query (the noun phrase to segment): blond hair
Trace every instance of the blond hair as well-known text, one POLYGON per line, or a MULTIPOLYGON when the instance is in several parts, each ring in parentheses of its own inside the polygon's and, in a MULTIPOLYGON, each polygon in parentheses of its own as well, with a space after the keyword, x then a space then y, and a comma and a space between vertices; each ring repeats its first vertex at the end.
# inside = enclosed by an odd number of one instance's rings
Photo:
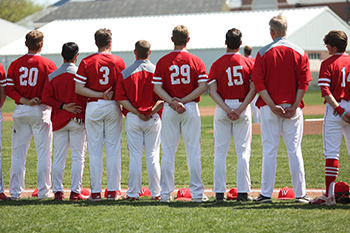
POLYGON ((279 14, 279 15, 272 18, 269 23, 270 29, 274 31, 280 36, 284 36, 286 35, 287 27, 287 22, 286 17, 279 14))
POLYGON ((173 30, 172 35, 173 41, 175 45, 183 45, 187 43, 187 40, 189 36, 189 31, 187 27, 183 25, 177 25, 173 30))

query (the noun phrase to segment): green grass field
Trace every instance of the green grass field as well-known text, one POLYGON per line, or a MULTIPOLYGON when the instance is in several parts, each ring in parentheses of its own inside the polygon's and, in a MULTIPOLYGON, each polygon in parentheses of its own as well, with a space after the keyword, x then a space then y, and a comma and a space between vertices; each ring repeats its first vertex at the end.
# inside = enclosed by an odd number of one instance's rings
MULTIPOLYGON (((0 202, 0 232, 146 232, 274 232, 343 232, 350 227, 350 205, 339 205, 331 207, 305 205, 287 201, 274 200, 274 205, 263 204, 227 202, 220 204, 215 204, 213 196, 209 202, 205 203, 172 202, 167 205, 144 198, 133 202, 121 200, 117 201, 102 201, 98 203, 92 203, 85 201, 73 204, 68 201, 58 202, 47 200, 24 199, 17 201, 8 201, 0 202)), ((308 188, 324 188, 324 162, 321 135, 308 135, 303 138, 302 144, 306 175, 306 183, 308 188)), ((202 117, 202 180, 206 188, 212 188, 213 180, 213 134, 209 132, 213 129, 213 116, 202 117)), ((250 168, 252 188, 259 188, 261 179, 262 146, 260 135, 253 135, 250 168)), ((11 122, 4 122, 3 129, 2 152, 2 163, 5 188, 8 188, 11 159, 11 122)), ((276 189, 291 185, 286 148, 281 140, 277 162, 276 189)), ((176 188, 188 187, 189 177, 186 162, 186 154, 183 142, 181 142, 176 155, 176 166, 175 178, 176 188)), ((27 188, 36 188, 36 153, 33 140, 27 158, 25 183, 27 188)), ((340 153, 341 157, 338 179, 350 183, 350 159, 343 139, 340 153)), ((232 141, 227 161, 227 187, 232 188, 236 186, 235 178, 236 168, 236 155, 232 141)), ((128 153, 124 131, 122 146, 122 188, 126 190, 128 179, 128 153)), ((68 155, 65 171, 64 184, 67 189, 70 185, 70 155, 68 155)), ((83 181, 84 187, 89 187, 89 171, 87 154, 83 181)), ((143 186, 147 186, 147 177, 145 163, 143 158, 143 186)), ((106 173, 103 173, 102 189, 106 188, 106 173)))

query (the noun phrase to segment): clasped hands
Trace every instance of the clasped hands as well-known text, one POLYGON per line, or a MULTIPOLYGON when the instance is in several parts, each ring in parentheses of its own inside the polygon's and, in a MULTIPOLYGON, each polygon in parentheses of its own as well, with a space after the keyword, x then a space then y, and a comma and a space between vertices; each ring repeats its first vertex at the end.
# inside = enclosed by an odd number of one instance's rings
POLYGON ((173 101, 169 103, 169 106, 175 111, 179 114, 181 114, 185 112, 186 111, 186 107, 184 105, 181 101, 181 99, 177 97, 173 97, 172 100, 173 101))

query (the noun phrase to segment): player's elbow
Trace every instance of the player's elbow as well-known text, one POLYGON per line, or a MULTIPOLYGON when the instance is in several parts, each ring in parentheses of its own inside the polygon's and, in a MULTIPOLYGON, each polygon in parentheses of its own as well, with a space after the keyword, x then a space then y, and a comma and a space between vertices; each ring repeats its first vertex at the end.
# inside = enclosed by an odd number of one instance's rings
POLYGON ((205 93, 207 90, 207 83, 205 82, 201 83, 200 84, 198 87, 200 91, 201 94, 205 93))

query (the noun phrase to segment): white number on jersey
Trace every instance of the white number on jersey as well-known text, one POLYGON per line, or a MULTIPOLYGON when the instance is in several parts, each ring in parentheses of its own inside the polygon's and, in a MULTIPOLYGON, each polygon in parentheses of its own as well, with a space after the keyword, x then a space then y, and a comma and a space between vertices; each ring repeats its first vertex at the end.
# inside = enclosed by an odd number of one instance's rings
POLYGON ((170 66, 169 70, 175 72, 171 73, 171 84, 173 85, 180 84, 181 82, 184 84, 189 84, 191 80, 190 79, 190 66, 186 64, 184 66, 183 64, 180 68, 176 65, 174 65, 170 66), (183 76, 181 79, 177 76, 179 76, 180 73, 182 77, 183 76))
POLYGON ((23 72, 23 74, 21 74, 19 78, 20 78, 20 85, 23 86, 27 86, 28 83, 29 85, 30 86, 35 86, 37 84, 38 74, 39 70, 35 67, 32 67, 28 72, 28 68, 26 67, 21 67, 19 70, 19 72, 23 72))
POLYGON ((232 69, 234 71, 231 71, 231 67, 229 67, 226 71, 228 78, 228 86, 238 85, 242 85, 243 83, 243 78, 241 73, 237 71, 242 70, 243 67, 241 66, 233 66, 232 69), (234 77, 238 77, 238 79, 234 79, 233 81, 232 75, 234 77))
POLYGON ((100 69, 100 72, 104 73, 103 74, 103 79, 100 79, 99 82, 101 85, 107 85, 109 81, 109 77, 108 76, 110 73, 110 71, 108 67, 104 66, 103 65, 100 69))
POLYGON ((342 74, 342 80, 341 87, 345 87, 346 86, 346 82, 350 82, 350 72, 347 77, 346 79, 346 70, 344 66, 341 70, 342 74))

